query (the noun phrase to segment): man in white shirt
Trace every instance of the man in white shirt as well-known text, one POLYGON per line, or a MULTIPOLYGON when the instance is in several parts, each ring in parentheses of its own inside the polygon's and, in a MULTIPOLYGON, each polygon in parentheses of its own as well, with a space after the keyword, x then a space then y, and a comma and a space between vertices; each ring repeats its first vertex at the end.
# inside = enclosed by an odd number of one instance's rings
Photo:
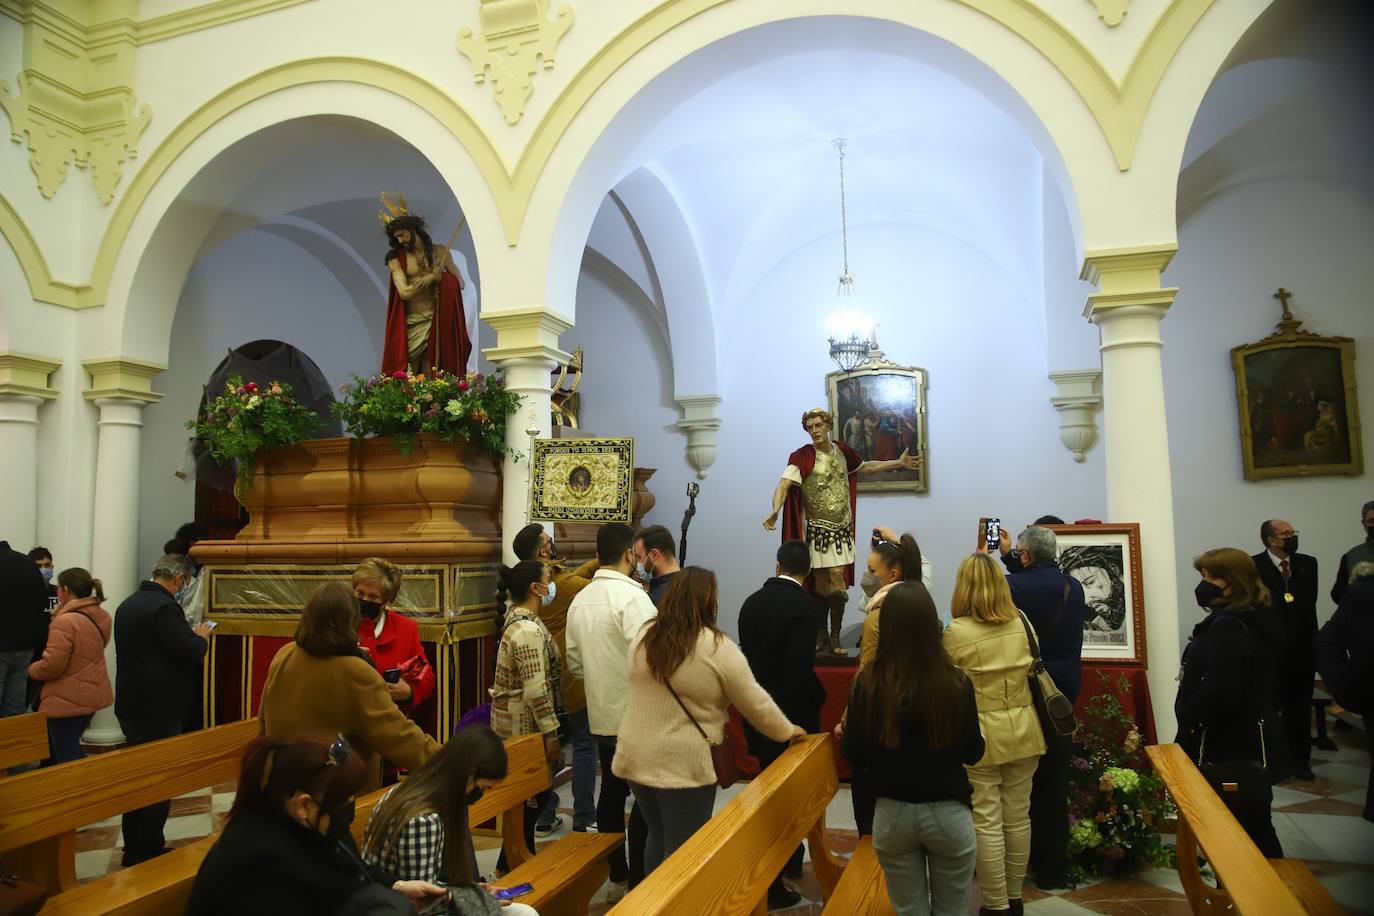
MULTIPOLYGON (((628 700, 628 647, 644 622, 656 616, 656 609, 641 584, 630 576, 635 567, 634 530, 623 523, 608 523, 599 529, 597 539, 598 568, 590 583, 581 590, 568 608, 566 630, 567 663, 572 676, 584 680, 590 729, 597 742, 603 780, 597 806, 598 829, 614 833, 624 821, 625 804, 630 795, 628 784, 611 773, 619 728, 628 700)), ((607 899, 616 900, 643 877, 643 845, 645 829, 637 810, 632 810, 627 837, 629 865, 618 850, 609 857, 611 888, 607 899)))

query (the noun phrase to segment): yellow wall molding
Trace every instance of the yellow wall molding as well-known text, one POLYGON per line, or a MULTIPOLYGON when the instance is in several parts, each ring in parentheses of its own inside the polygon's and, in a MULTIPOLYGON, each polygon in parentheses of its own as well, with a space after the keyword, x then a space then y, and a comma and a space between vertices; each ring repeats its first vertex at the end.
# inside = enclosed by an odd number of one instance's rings
POLYGON ((1177 245, 1171 244, 1095 250, 1086 254, 1081 274, 1082 279, 1099 287, 1098 291, 1088 296, 1084 311, 1084 317, 1096 322, 1107 315, 1133 314, 1141 309, 1165 311, 1172 305, 1178 289, 1160 286, 1161 275, 1176 253, 1177 245))
POLYGON ((133 88, 136 50, 127 27, 130 20, 118 14, 135 10, 135 0, 110 0, 100 8, 113 16, 110 37, 97 48, 91 44, 84 25, 57 8, 35 0, 22 0, 23 62, 17 80, 18 95, 11 95, 9 83, 0 79, 0 105, 9 117, 12 140, 28 145, 31 167, 43 196, 53 198, 73 162, 83 168, 89 166, 101 201, 109 204, 122 177, 123 163, 137 154, 137 143, 152 115, 147 105, 138 106, 133 88))
MULTIPOLYGON (((53 28, 61 28, 65 38, 88 50, 93 50, 111 43, 124 42, 141 45, 173 38, 305 3, 311 0, 220 0, 144 20, 136 20, 127 15, 85 23, 40 0, 0 0, 0 13, 25 24, 38 20, 47 20, 53 28)), ((97 6, 102 16, 109 16, 108 10, 97 6)))
POLYGON ((18 395, 52 399, 57 397, 59 392, 49 384, 51 374, 61 367, 61 362, 34 355, 3 351, 0 355, 0 395, 18 395))
POLYGON ((547 358, 563 364, 571 357, 558 347, 560 336, 573 327, 573 321, 542 307, 536 306, 511 309, 483 310, 479 317, 497 331, 497 346, 483 349, 483 353, 492 361, 505 361, 524 358, 547 358))
POLYGON ((81 308, 93 304, 92 287, 88 284, 80 286, 60 281, 53 278, 40 248, 24 223, 7 199, 0 194, 0 232, 12 248, 28 283, 32 297, 39 301, 72 308, 81 308))
POLYGON ((1099 18, 1109 27, 1116 27, 1121 23, 1127 11, 1129 0, 1091 0, 1097 8, 1099 18))
POLYGON ((122 398, 152 403, 162 400, 163 394, 152 391, 151 379, 166 369, 166 365, 119 357, 85 359, 81 363, 90 376, 91 386, 82 393, 87 400, 102 398, 122 398))
POLYGON ((482 35, 480 40, 469 26, 458 32, 456 42, 458 50, 470 59, 478 85, 490 81, 493 85, 493 94, 508 124, 517 124, 523 115, 525 105, 533 91, 533 78, 540 68, 552 69, 555 62, 555 49, 574 21, 574 9, 566 3, 558 7, 555 19, 548 17, 548 0, 481 0, 482 35))

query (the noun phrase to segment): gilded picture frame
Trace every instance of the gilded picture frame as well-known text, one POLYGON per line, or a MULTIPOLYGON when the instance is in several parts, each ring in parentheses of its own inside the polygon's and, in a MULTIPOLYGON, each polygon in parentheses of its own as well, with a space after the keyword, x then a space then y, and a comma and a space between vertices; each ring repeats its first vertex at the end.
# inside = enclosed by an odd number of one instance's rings
POLYGON ((1299 329, 1300 323, 1287 310, 1275 333, 1259 342, 1237 346, 1231 350, 1236 386, 1244 478, 1249 480, 1330 475, 1361 475, 1364 469, 1355 369, 1355 344, 1351 338, 1319 336, 1299 329))
POLYGON ((858 492, 890 491, 927 492, 929 484, 928 442, 926 405, 927 373, 922 368, 899 365, 877 356, 848 372, 833 372, 826 375, 829 407, 835 423, 832 436, 849 444, 865 460, 896 459, 905 449, 921 458, 921 467, 915 470, 898 470, 859 477, 858 492))
POLYGON ((1089 614, 1083 622, 1084 638, 1080 655, 1084 662, 1100 666, 1145 666, 1147 661, 1145 617, 1139 523, 1064 525, 1044 526, 1055 532, 1058 545, 1058 561, 1062 571, 1078 580, 1083 587, 1089 614))
POLYGON ((608 522, 631 523, 634 486, 634 438, 569 438, 534 440, 531 456, 531 474, 530 511, 532 520, 591 523, 608 522))

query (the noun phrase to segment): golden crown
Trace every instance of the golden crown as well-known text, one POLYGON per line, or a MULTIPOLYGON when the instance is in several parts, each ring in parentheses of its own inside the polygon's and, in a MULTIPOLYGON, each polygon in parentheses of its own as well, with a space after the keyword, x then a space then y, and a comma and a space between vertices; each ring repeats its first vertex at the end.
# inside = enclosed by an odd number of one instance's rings
POLYGON ((392 221, 401 217, 411 215, 404 194, 398 193, 382 192, 379 197, 384 209, 378 212, 377 217, 384 228, 392 221))

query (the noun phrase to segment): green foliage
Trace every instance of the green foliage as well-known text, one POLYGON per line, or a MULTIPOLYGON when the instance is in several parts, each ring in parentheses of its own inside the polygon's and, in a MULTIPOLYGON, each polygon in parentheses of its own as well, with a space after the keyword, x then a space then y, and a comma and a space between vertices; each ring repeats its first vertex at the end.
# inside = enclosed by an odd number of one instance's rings
POLYGON ((275 381, 261 387, 255 382, 244 383, 240 375, 234 374, 227 380, 225 393, 207 402, 197 419, 186 422, 187 428, 194 430, 217 462, 238 461, 238 480, 246 485, 251 482, 256 453, 261 449, 292 444, 308 438, 323 424, 315 412, 301 404, 293 397, 290 385, 275 381))
POLYGON ((444 442, 466 442, 480 450, 499 457, 505 454, 506 419, 519 408, 520 397, 507 390, 502 376, 484 376, 474 372, 460 377, 435 369, 431 374, 414 374, 402 371, 363 379, 354 375, 353 384, 343 386, 344 399, 334 404, 332 410, 354 436, 385 436, 394 439, 405 454, 412 449, 419 433, 434 433, 444 442))
MULTIPOLYGON (((1084 720, 1075 738, 1069 778, 1069 800, 1071 881, 1076 884, 1091 876, 1118 874, 1145 866, 1174 867, 1174 850, 1162 842, 1158 828, 1161 821, 1177 814, 1175 804, 1150 764, 1134 720, 1125 713, 1117 695, 1110 690, 1110 678, 1099 674, 1104 691, 1089 700, 1084 720)), ((1127 679, 1121 675, 1117 688, 1125 695, 1132 690, 1127 679)))

